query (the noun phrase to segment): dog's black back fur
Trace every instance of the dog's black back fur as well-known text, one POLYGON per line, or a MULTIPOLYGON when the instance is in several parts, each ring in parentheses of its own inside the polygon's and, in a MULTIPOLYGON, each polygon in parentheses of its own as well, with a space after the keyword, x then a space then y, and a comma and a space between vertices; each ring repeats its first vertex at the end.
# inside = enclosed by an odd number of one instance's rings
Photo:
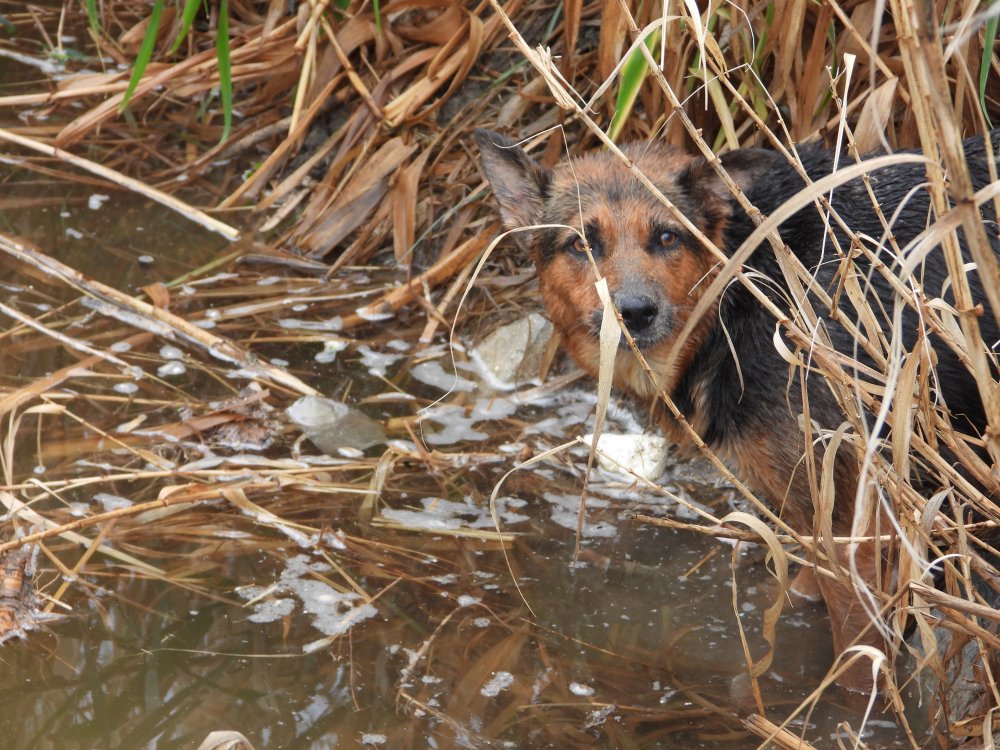
MULTIPOLYGON (((674 398, 683 412, 692 408, 694 384, 709 394, 702 407, 707 409, 705 439, 709 444, 760 432, 762 422, 800 402, 796 378, 787 394, 770 387, 775 372, 787 372, 787 365, 773 347, 774 319, 741 284, 732 284, 720 304, 720 325, 715 325, 680 383, 674 398)), ((892 230, 901 249, 928 225, 931 211, 923 164, 897 165, 870 175, 871 185, 888 222, 904 200, 892 230)), ((831 241, 821 242, 826 233, 823 218, 812 204, 798 212, 780 227, 781 237, 806 268, 815 272, 818 284, 832 294, 840 264, 831 241)), ((983 407, 973 379, 952 350, 932 336, 938 359, 938 371, 944 399, 952 415, 963 415, 968 424, 956 426, 981 432, 985 428, 983 407)), ((770 171, 746 189, 748 200, 767 216, 805 186, 803 179, 784 159, 774 152, 770 171)), ((862 180, 857 179, 835 188, 832 205, 855 232, 880 239, 885 231, 862 180)), ((815 377, 816 386, 809 389, 810 411, 826 428, 843 421, 830 393, 815 377)), ((968 139, 964 144, 976 190, 989 184, 991 172, 982 136, 968 139)), ((832 153, 818 146, 805 146, 798 151, 806 171, 814 181, 833 172, 832 153)), ((986 312, 978 320, 986 345, 997 343, 1000 333, 976 272, 968 274, 973 299, 982 302, 986 312)), ((736 205, 725 233, 725 246, 732 253, 756 228, 748 216, 736 205)), ((939 258, 925 264, 917 275, 929 297, 940 296, 948 275, 944 261, 939 258)), ((894 292, 879 272, 873 272, 863 256, 855 260, 857 272, 866 277, 885 310, 892 311, 894 292)), ((756 250, 748 265, 785 288, 781 271, 771 250, 765 245, 756 250)), ((870 363, 844 327, 828 319, 824 323, 835 348, 849 355, 856 351, 861 362, 870 363)), ((980 209, 993 249, 1000 255, 1000 239, 992 201, 980 209)), ((908 306, 903 315, 903 343, 908 349, 914 345, 918 331, 916 315, 908 306)), ((993 151, 1000 154, 1000 129, 990 134, 993 151)), ((851 241, 840 229, 835 230, 842 249, 850 248, 851 241)), ((959 231, 965 261, 971 260, 959 231)), ((891 265, 892 259, 883 250, 882 260, 891 265)), ((950 291, 945 298, 953 303, 950 291)))

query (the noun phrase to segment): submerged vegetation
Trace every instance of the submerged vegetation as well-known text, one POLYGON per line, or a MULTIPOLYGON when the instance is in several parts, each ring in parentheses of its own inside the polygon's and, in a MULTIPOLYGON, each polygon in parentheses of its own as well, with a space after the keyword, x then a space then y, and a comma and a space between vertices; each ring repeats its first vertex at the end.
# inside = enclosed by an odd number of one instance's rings
MULTIPOLYGON (((825 558, 822 543, 753 516, 767 507, 750 493, 716 487, 706 470, 674 466, 659 486, 636 478, 585 480, 588 452, 575 441, 594 406, 587 387, 544 346, 515 390, 492 389, 469 351, 499 325, 540 310, 532 272, 510 244, 494 248, 499 230, 470 133, 482 125, 524 137, 540 162, 627 140, 657 139, 703 152, 755 145, 781 148, 817 138, 855 153, 920 146, 930 155, 929 184, 940 218, 928 232, 936 242, 963 226, 989 293, 1000 294, 1000 273, 977 212, 947 209, 997 199, 997 184, 975 196, 963 177, 960 139, 1000 122, 996 3, 899 0, 843 2, 594 2, 395 0, 387 2, 67 2, 0 3, 3 178, 0 237, 0 446, 3 576, 0 620, 7 657, 34 679, 2 685, 25 747, 56 732, 77 745, 193 746, 211 729, 241 729, 261 747, 362 745, 477 747, 990 747, 998 704, 997 572, 990 563, 998 506, 980 487, 996 487, 997 437, 959 435, 933 400, 936 364, 925 350, 903 351, 893 343, 891 311, 875 309, 848 264, 866 245, 845 249, 843 283, 824 310, 789 307, 776 320, 793 376, 826 377, 844 405, 845 429, 815 440, 854 444, 871 480, 865 498, 899 520, 883 540, 896 572, 873 601, 899 652, 877 701, 844 706, 829 679, 801 667, 811 650, 787 625, 764 614, 784 596, 766 567, 825 558), (284 413, 299 397, 323 394, 367 413, 386 434, 377 444, 317 449, 284 413), (848 310, 875 371, 824 354, 821 319, 848 310), (305 680, 316 684, 310 705, 270 706, 305 680), (129 652, 89 657, 88 626, 129 652), (147 697, 118 715, 110 704, 129 692, 147 697), (884 445, 871 435, 876 415, 893 429, 884 445), (609 622, 594 622, 590 598, 603 600, 609 622), (104 206, 105 219, 91 232, 82 217, 104 206), (937 560, 941 582, 933 587, 925 565, 937 560), (623 547, 600 546, 617 533, 623 547)), ((955 299, 914 284, 900 261, 886 266, 904 298, 969 362, 994 425, 1000 424, 994 343, 981 341, 959 268, 951 268, 955 299)), ((826 466, 808 464, 819 508, 829 506, 826 466)), ((644 416, 611 407, 610 422, 640 432, 644 416)), ((808 287, 808 269, 788 269, 789 277, 808 287)))

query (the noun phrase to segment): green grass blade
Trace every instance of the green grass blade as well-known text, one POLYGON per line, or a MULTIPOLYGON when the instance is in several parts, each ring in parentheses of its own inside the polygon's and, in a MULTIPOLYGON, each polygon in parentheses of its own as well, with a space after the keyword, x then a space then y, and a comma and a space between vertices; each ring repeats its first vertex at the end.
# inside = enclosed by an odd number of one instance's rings
POLYGON ((220 81, 219 88, 224 120, 224 128, 220 141, 224 141, 228 138, 232 124, 233 98, 230 48, 229 29, 228 0, 221 0, 219 14, 216 41, 216 51, 220 81))
MULTIPOLYGON (((630 55, 628 59, 621 67, 619 77, 619 88, 613 120, 608 134, 612 141, 616 141, 622 131, 637 98, 642 84, 649 72, 649 67, 641 49, 636 48, 630 55)), ((659 42, 661 30, 658 26, 643 42, 650 51, 654 51, 659 42)))
POLYGON ((121 111, 125 109, 139 81, 144 74, 153 53, 158 34, 164 4, 164 0, 157 0, 154 4, 138 55, 134 64, 131 77, 120 107, 121 111))
POLYGON ((372 0, 374 16, 377 34, 382 34, 381 16, 380 11, 380 0, 372 0))
POLYGON ((100 29, 97 4, 97 0, 83 0, 83 4, 85 8, 90 28, 95 38, 99 35, 100 29))
MULTIPOLYGON (((979 99, 981 108, 988 124, 993 127, 987 111, 985 92, 987 80, 992 67, 992 60, 994 45, 997 37, 998 25, 998 15, 992 15, 986 23, 983 44, 983 49, 979 77, 979 99)), ((991 9, 997 4, 997 0, 993 0, 990 4, 991 9)))
POLYGON ((182 25, 178 36, 170 51, 175 52, 186 37, 189 32, 198 11, 202 4, 203 0, 186 0, 182 12, 182 25))

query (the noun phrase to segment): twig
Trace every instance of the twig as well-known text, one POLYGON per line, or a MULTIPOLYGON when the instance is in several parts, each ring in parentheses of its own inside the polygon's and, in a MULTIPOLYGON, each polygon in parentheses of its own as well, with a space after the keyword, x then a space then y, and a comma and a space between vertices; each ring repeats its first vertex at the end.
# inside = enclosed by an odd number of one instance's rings
POLYGON ((241 235, 238 230, 171 196, 138 180, 129 177, 94 162, 74 155, 66 151, 30 138, 18 135, 4 128, 0 128, 0 139, 13 143, 60 160, 108 180, 122 187, 142 195, 161 204, 209 230, 222 235, 231 241, 239 239, 241 235))
POLYGON ((149 327, 158 335, 177 335, 203 348, 216 359, 236 364, 254 375, 259 375, 303 395, 321 395, 317 391, 287 371, 260 360, 231 341, 213 334, 169 312, 137 299, 89 278, 54 259, 19 243, 6 235, 0 234, 0 251, 64 283, 97 301, 96 307, 100 313, 117 318, 116 311, 120 311, 125 322, 143 328, 149 327))

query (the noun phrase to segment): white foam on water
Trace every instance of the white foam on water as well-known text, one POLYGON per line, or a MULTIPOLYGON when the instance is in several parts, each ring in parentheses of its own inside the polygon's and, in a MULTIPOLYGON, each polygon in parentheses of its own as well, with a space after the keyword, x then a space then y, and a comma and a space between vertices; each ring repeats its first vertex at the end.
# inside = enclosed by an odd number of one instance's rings
POLYGON ((487 433, 473 428, 480 422, 504 419, 516 413, 517 407, 509 398, 478 398, 472 408, 468 410, 464 407, 450 404, 437 405, 422 412, 423 420, 438 424, 442 429, 424 435, 426 442, 432 445, 450 445, 462 441, 482 441, 492 437, 487 433))
POLYGON ((411 376, 420 382, 446 392, 473 392, 477 387, 475 383, 454 373, 447 372, 438 359, 419 363, 410 369, 411 376))
POLYGON ((493 672, 493 677, 481 688, 480 693, 486 697, 496 697, 501 692, 509 688, 514 683, 514 678, 511 673, 504 671, 493 672))
POLYGON ((358 352, 362 355, 361 364, 368 369, 369 374, 378 377, 385 377, 387 369, 405 356, 401 354, 395 354, 384 352, 378 352, 365 345, 358 346, 358 352))

